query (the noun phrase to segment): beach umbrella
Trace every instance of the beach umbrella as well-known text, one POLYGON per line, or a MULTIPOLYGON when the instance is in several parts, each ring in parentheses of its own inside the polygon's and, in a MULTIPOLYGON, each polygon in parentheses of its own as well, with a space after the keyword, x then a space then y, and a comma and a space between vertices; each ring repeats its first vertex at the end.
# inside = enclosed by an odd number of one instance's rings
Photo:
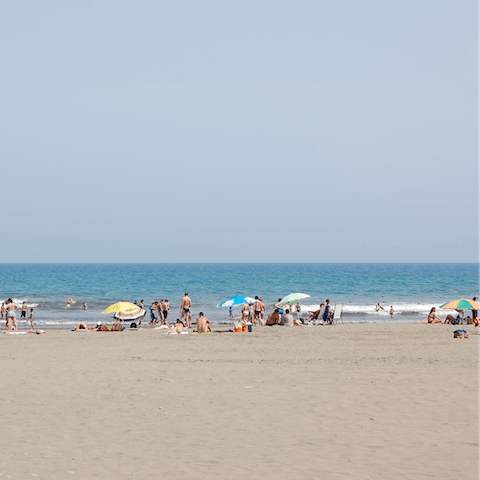
POLYGON ((110 306, 105 310, 101 313, 103 314, 107 314, 119 312, 128 312, 139 308, 138 305, 128 302, 118 302, 110 306))
POLYGON ((291 293, 282 299, 277 305, 279 307, 287 306, 288 305, 292 305, 307 298, 310 298, 310 295, 305 294, 301 293, 291 293))
POLYGON ((443 309, 461 310, 465 309, 470 310, 480 310, 480 304, 477 302, 473 300, 462 299, 458 299, 444 304, 439 307, 443 309))
POLYGON ((247 303, 255 303, 256 301, 254 298, 246 296, 234 296, 236 297, 231 297, 231 298, 218 305, 217 304, 217 308, 227 307, 231 307, 247 303))

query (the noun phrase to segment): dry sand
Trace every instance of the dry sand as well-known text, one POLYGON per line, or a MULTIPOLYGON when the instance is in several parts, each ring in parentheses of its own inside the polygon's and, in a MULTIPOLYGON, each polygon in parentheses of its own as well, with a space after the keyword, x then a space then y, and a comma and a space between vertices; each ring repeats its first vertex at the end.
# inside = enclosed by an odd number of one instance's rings
POLYGON ((401 324, 351 324, 320 327, 258 327, 251 333, 222 333, 170 336, 159 330, 112 332, 78 332, 51 330, 43 335, 1 335, 1 407, 0 478, 79 479, 349 479, 478 479, 478 331, 469 325, 470 339, 453 339, 453 326, 401 324))

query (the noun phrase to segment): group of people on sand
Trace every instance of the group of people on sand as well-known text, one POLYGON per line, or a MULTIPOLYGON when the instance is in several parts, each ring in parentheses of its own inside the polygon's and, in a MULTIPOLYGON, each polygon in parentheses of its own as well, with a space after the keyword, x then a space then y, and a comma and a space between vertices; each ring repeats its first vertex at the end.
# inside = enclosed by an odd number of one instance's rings
MULTIPOLYGON (((242 305, 241 314, 241 321, 244 323, 250 323, 254 325, 265 325, 265 319, 264 321, 266 307, 262 299, 255 295, 255 302, 250 303, 246 303, 242 305)), ((234 318, 232 309, 230 309, 230 318, 234 318)))
MULTIPOLYGON (((149 308, 151 317, 150 325, 156 327, 159 323, 162 325, 166 325, 171 306, 169 301, 166 298, 165 300, 155 301, 151 304, 149 308)), ((144 300, 141 300, 140 307, 144 310, 144 300)), ((141 319, 139 323, 139 327, 143 323, 141 319)))
MULTIPOLYGON (((11 299, 7 299, 9 300, 2 302, 0 309, 1 317, 2 321, 5 317, 5 330, 17 330, 18 326, 16 316, 17 311, 20 307, 11 299)), ((26 302, 27 301, 23 301, 21 309, 21 314, 20 318, 24 318, 27 322, 28 306, 26 302)), ((30 308, 30 314, 28 320, 30 320, 32 330, 35 328, 33 320, 34 316, 33 308, 30 308)), ((1 324, 0 327, 1 330, 1 324)))
MULTIPOLYGON (((428 318, 428 324, 446 324, 457 325, 465 323, 468 324, 472 324, 476 327, 480 326, 480 319, 478 316, 478 310, 472 310, 472 316, 464 317, 464 310, 456 310, 457 314, 456 317, 450 314, 444 320, 439 317, 436 312, 436 307, 432 307, 429 313, 428 318)), ((476 297, 474 297, 473 301, 476 301, 476 297)))

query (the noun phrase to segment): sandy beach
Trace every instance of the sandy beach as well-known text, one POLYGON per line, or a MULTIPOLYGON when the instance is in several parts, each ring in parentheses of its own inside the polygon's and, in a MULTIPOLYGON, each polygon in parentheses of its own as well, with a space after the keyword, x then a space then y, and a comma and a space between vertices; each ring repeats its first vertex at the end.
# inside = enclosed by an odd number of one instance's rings
POLYGON ((157 478, 178 479, 427 479, 477 479, 478 471, 478 331, 469 325, 470 339, 453 339, 454 326, 403 324, 350 324, 321 327, 258 327, 251 333, 231 333, 217 329, 213 334, 166 335, 164 331, 148 329, 119 332, 77 332, 49 329, 46 334, 0 335, 2 368, 0 464, 0 478, 89 479, 157 478))

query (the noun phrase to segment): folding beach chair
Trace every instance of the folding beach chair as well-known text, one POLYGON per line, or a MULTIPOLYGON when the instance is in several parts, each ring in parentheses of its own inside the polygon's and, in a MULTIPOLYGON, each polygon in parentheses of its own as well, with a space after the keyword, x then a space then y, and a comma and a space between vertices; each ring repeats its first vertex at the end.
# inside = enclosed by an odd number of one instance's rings
POLYGON ((324 323, 323 317, 325 310, 325 304, 322 304, 320 312, 314 324, 315 325, 320 325, 324 323))
POLYGON ((342 311, 343 305, 342 303, 336 303, 333 317, 332 322, 332 324, 337 323, 341 318, 342 311))

